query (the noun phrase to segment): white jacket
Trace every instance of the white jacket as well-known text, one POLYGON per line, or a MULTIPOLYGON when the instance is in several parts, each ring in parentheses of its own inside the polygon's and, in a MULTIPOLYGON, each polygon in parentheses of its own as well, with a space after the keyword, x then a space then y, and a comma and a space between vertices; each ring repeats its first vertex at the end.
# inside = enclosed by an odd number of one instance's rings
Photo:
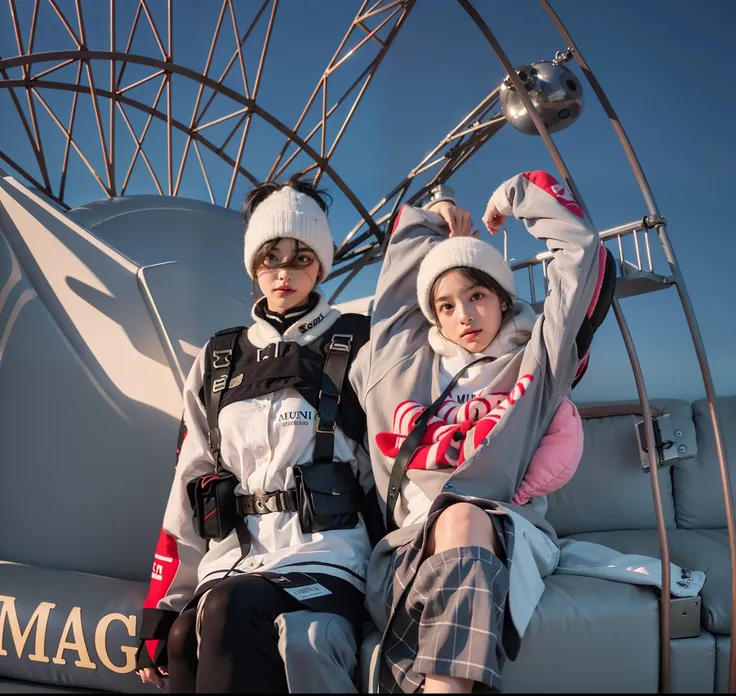
MULTIPOLYGON (((269 570, 325 573, 347 580, 363 591, 366 567, 372 549, 362 520, 354 529, 305 534, 301 530, 297 513, 285 512, 246 516, 246 521, 251 537, 251 549, 243 559, 235 530, 223 541, 210 543, 209 551, 205 552, 205 541, 195 534, 186 486, 193 478, 213 471, 214 463, 207 442, 208 425, 201 396, 206 345, 198 354, 183 390, 184 420, 187 432, 181 448, 154 562, 150 591, 144 607, 161 611, 180 611, 202 583, 223 576, 233 567, 235 574, 269 570)), ((249 494, 294 488, 293 465, 312 460, 315 437, 315 409, 296 390, 288 388, 263 396, 226 404, 220 411, 219 424, 222 436, 221 459, 224 469, 235 474, 240 481, 235 493, 249 494)), ((248 339, 257 349, 282 340, 306 345, 330 328, 341 314, 321 298, 315 309, 285 331, 283 336, 264 320, 253 314, 254 323, 248 330, 248 339)), ((335 438, 335 460, 350 461, 365 492, 373 485, 370 461, 365 447, 349 439, 336 427, 335 438)))

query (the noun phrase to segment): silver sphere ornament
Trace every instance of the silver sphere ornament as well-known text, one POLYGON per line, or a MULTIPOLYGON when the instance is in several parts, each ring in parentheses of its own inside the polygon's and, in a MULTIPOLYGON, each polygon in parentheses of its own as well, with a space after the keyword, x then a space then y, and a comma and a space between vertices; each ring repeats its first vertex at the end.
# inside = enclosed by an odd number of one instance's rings
MULTIPOLYGON (((517 69, 517 73, 547 128, 550 133, 560 131, 575 122, 583 111, 583 92, 581 82, 574 73, 563 65, 552 62, 543 61, 531 65, 527 65, 517 69)), ((501 110, 507 121, 516 129, 525 134, 538 135, 537 128, 508 76, 502 82, 500 90, 501 110)))

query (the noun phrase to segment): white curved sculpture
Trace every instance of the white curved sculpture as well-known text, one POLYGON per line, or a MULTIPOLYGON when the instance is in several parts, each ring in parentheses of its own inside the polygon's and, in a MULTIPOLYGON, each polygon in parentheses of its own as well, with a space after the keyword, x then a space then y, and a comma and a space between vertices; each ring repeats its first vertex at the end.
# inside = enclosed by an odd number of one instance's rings
POLYGON ((0 535, 0 557, 34 564, 43 556, 49 566, 139 580, 146 579, 174 463, 173 447, 181 411, 180 391, 194 355, 211 334, 224 326, 249 322, 250 303, 231 291, 247 287, 242 267, 241 234, 237 213, 205 204, 177 199, 175 211, 158 197, 105 202, 67 216, 8 175, 0 177, 0 382, 5 404, 0 421, 3 461, 17 464, 3 467, 3 489, 18 492, 0 506, 0 526, 18 533, 0 535), (124 231, 126 243, 120 251, 107 244, 124 231), (202 254, 213 238, 217 241, 217 256, 202 254), (36 482, 32 504, 24 493, 31 480, 36 482), (216 269, 221 285, 202 274, 216 269), (99 237, 71 218, 85 219, 99 237), (174 224, 160 225, 162 211, 174 224))

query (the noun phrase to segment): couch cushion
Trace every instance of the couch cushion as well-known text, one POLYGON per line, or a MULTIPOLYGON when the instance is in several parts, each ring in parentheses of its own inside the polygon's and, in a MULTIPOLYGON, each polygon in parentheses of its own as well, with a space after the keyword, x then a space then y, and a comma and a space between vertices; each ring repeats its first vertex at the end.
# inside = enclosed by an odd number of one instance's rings
MULTIPOLYGON (((502 675, 505 692, 655 692, 658 686, 658 605, 653 592, 648 588, 585 577, 553 575, 545 579, 545 590, 524 637, 519 656, 515 662, 507 662, 502 675), (613 652, 616 660, 609 659, 613 652)), ((361 691, 376 693, 368 688, 377 683, 378 670, 377 659, 380 635, 376 630, 365 635, 360 657, 361 691)), ((700 684, 702 679, 683 680, 683 690, 700 684)), ((709 662, 701 657, 691 662, 707 669, 709 662)))
POLYGON ((728 682, 731 644, 731 636, 716 636, 716 666, 715 689, 715 693, 728 693, 728 682))
POLYGON ((85 694, 90 693, 99 693, 99 691, 84 689, 58 686, 4 679, 0 678, 0 693, 23 693, 27 694, 32 693, 81 693, 85 694))
MULTIPOLYGON (((635 427, 641 416, 621 415, 598 418, 587 418, 583 420, 584 448, 579 468, 569 483, 548 497, 549 508, 546 516, 561 536, 585 532, 633 529, 656 529, 656 521, 649 473, 642 471, 640 453, 635 427)), ((670 467, 665 467, 658 474, 664 509, 665 521, 668 527, 675 527, 675 522, 670 467)), ((691 419, 691 408, 687 402, 675 400, 652 400, 652 405, 684 420, 691 419)), ((586 404, 578 404, 582 410, 586 404)))
MULTIPOLYGON (((603 532, 595 532, 570 535, 570 538, 608 546, 622 553, 648 555, 656 558, 660 558, 660 548, 658 534, 656 529, 646 529, 642 530, 626 530, 603 532)), ((673 539, 685 530, 670 529, 667 534, 670 545, 671 562, 681 565, 677 552, 673 547, 673 539)))
MULTIPOLYGON (((698 454, 696 458, 685 460, 677 464, 673 472, 674 491, 677 526, 685 528, 724 528, 726 524, 722 490, 720 480, 720 474, 708 404, 704 398, 693 403, 693 409, 698 447, 698 454)), ((736 396, 717 398, 716 406, 725 443, 732 487, 736 487, 736 402, 736 396)))
POLYGON ((517 661, 506 663, 503 674, 504 692, 654 692, 658 686, 658 604, 653 592, 648 588, 584 577, 552 575, 545 580, 545 591, 527 629, 517 661))
POLYGON ((702 631, 698 637, 675 639, 670 642, 671 650, 671 692, 676 693, 712 693, 715 681, 716 659, 716 643, 714 635, 706 631, 702 631))
POLYGON ((670 686, 672 693, 681 694, 712 694, 716 673, 716 641, 715 636, 707 631, 701 631, 700 635, 693 638, 679 638, 670 641, 670 686))
POLYGON ((371 623, 368 621, 364 627, 363 637, 359 653, 359 693, 378 693, 377 687, 380 674, 380 666, 378 662, 379 654, 379 649, 382 636, 379 630, 371 623))
MULTIPOLYGON (((671 562, 685 568, 690 568, 703 571, 707 578, 700 594, 702 603, 701 618, 703 627, 716 634, 730 634, 731 609, 730 598, 730 569, 727 536, 726 530, 691 530, 673 529, 668 531, 668 536, 671 562)), ((658 535, 656 530, 623 531, 591 533, 572 535, 572 538, 604 545, 624 553, 636 553, 660 558, 658 535)))
POLYGON ((717 634, 730 634, 732 610, 731 604, 730 567, 727 530, 693 530, 688 534, 695 535, 683 548, 678 548, 679 557, 691 567, 703 570, 706 574, 706 582, 701 592, 703 624, 707 629, 717 634))
POLYGON ((68 571, 52 570, 0 561, 0 677, 70 687, 109 691, 151 693, 158 691, 152 686, 143 684, 134 672, 140 613, 147 590, 147 584, 68 571))

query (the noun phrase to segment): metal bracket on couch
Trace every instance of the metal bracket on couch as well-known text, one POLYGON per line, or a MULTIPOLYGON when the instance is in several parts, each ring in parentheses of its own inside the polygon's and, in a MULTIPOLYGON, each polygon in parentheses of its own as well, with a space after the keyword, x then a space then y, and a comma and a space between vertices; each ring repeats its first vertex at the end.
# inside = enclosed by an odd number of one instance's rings
POLYGON ((670 629, 670 639, 690 638, 699 636, 701 631, 701 599, 698 595, 697 597, 688 597, 670 598, 670 614, 671 618, 670 629))
MULTIPOLYGON (((681 459, 694 457, 697 453, 697 446, 694 429, 691 423, 679 422, 682 419, 674 418, 668 413, 652 419, 654 430, 658 467, 670 466, 681 459)), ((648 452, 644 432, 644 424, 642 420, 636 423, 636 429, 640 452, 643 472, 648 472, 649 468, 648 452)))

